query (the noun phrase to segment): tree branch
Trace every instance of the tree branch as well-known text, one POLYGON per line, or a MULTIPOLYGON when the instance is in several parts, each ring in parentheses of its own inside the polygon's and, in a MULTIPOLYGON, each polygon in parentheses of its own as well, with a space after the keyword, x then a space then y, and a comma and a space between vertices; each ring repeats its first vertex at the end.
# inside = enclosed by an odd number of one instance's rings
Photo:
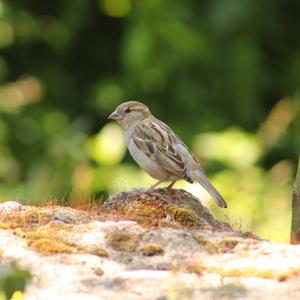
POLYGON ((291 244, 299 244, 300 242, 300 155, 299 153, 299 158, 297 172, 295 181, 293 189, 292 202, 292 216, 291 233, 290 240, 291 244))

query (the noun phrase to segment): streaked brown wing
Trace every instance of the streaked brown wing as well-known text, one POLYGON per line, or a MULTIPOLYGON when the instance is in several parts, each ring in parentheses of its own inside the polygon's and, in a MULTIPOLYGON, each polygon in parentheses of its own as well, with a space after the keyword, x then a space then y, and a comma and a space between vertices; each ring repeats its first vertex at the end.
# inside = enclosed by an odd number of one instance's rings
POLYGON ((136 126, 133 136, 133 139, 136 145, 150 158, 169 172, 176 175, 181 178, 188 179, 186 173, 186 165, 182 158, 176 151, 174 145, 175 142, 178 142, 177 138, 170 128, 166 125, 158 120, 155 119, 148 122, 144 122, 140 125, 136 126))

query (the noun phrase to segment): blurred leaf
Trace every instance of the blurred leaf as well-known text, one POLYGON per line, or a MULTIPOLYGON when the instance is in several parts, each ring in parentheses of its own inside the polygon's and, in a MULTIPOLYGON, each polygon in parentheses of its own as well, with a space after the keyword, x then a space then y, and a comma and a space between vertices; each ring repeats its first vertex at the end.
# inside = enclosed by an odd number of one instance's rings
POLYGON ((31 274, 29 271, 19 267, 12 265, 13 266, 0 265, 0 269, 2 269, 2 271, 0 277, 0 291, 4 291, 5 296, 6 295, 7 299, 11 299, 11 298, 14 294, 15 291, 24 291, 25 289, 26 284, 31 280, 31 274))
POLYGON ((87 146, 88 151, 92 158, 101 164, 106 164, 108 165, 115 164, 121 161, 125 153, 125 146, 122 129, 117 124, 113 123, 108 123, 110 124, 105 125, 102 129, 96 136, 89 139, 87 146))
POLYGON ((195 139, 194 148, 196 153, 207 159, 214 159, 238 169, 247 168, 253 165, 261 158, 264 149, 259 140, 256 136, 245 132, 239 129, 229 129, 219 133, 207 133, 198 135, 195 139))
MULTIPOLYGON (((133 99, 146 103, 154 114, 168 124, 198 155, 207 174, 229 203, 228 215, 231 220, 262 236, 280 241, 288 240, 289 214, 288 202, 292 178, 300 147, 299 89, 300 59, 299 14, 300 2, 283 0, 273 1, 227 0, 197 1, 152 0, 34 1, 0 0, 0 201, 18 199, 23 202, 38 203, 48 197, 76 197, 82 193, 90 196, 137 187, 146 187, 154 182, 126 153, 122 131, 116 123, 108 123, 107 117, 121 101, 133 99)), ((212 201, 199 185, 180 181, 175 185, 193 192, 209 205, 212 201)))

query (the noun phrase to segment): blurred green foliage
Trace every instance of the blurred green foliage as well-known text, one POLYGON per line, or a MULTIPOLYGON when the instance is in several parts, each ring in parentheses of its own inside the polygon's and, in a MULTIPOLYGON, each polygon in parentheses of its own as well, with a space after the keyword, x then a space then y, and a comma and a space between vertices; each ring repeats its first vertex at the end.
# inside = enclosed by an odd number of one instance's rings
POLYGON ((27 284, 31 279, 31 275, 29 271, 19 267, 13 264, 0 264, 0 300, 17 299, 23 299, 23 293, 27 284))
MULTIPOLYGON (((289 236, 291 186, 300 145, 299 97, 300 77, 300 34, 299 1, 271 0, 254 1, 246 0, 177 1, 173 0, 54 0, 50 1, 28 0, 0 0, 0 197, 2 201, 16 198, 24 202, 37 202, 53 197, 75 199, 147 185, 154 181, 135 165, 125 150, 123 139, 118 125, 107 122, 106 117, 120 102, 130 99, 137 99, 149 105, 156 116, 168 123, 197 154, 209 176, 230 204, 225 216, 233 222, 266 238, 287 241, 289 236)), ((186 188, 206 200, 206 196, 198 185, 190 185, 180 182, 176 186, 186 188)))

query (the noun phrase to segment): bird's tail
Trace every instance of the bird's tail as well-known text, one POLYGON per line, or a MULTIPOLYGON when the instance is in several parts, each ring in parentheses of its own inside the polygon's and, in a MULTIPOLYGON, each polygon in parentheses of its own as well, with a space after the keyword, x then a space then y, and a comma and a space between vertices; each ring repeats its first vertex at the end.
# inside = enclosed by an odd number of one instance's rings
POLYGON ((200 171, 201 172, 197 171, 198 172, 194 172, 194 176, 193 176, 195 180, 196 181, 204 187, 207 191, 215 200, 218 206, 222 207, 223 208, 227 208, 227 204, 224 199, 221 195, 216 189, 213 185, 208 179, 204 173, 200 171))

